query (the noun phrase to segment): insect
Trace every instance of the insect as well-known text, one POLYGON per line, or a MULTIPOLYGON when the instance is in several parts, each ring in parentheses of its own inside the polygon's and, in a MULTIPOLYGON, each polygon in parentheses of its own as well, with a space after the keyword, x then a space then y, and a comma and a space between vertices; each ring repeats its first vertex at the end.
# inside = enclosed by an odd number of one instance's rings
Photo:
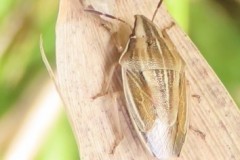
MULTIPOLYGON (((188 91, 185 74, 185 63, 176 49, 173 43, 167 34, 165 30, 160 30, 153 22, 153 21, 158 9, 162 5, 162 0, 160 0, 151 20, 142 15, 135 15, 135 21, 133 29, 126 46, 120 57, 119 62, 121 66, 122 74, 123 88, 128 110, 133 124, 144 147, 158 159, 167 158, 174 156, 179 156, 184 143, 188 127, 188 91)), ((103 14, 106 16, 127 23, 122 20, 111 15, 103 14)), ((101 14, 100 12, 94 11, 94 13, 101 14)))

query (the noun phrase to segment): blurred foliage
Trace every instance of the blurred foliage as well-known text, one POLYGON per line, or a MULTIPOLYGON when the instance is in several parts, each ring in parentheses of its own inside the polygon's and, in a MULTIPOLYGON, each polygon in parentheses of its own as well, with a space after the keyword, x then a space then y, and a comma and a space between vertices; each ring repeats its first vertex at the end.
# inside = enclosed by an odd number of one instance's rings
MULTIPOLYGON (((44 45, 48 58, 53 65, 55 57, 55 25, 57 17, 58 5, 58 1, 47 1, 39 0, 35 1, 29 0, 2 0, 0 7, 0 99, 0 118, 18 103, 19 97, 24 94, 26 89, 34 78, 40 76, 48 77, 46 70, 40 56, 39 45, 39 35, 43 33, 44 45)), ((223 5, 222 1, 214 0, 185 0, 181 1, 175 0, 166 0, 169 11, 180 25, 186 31, 227 88, 237 103, 240 103, 239 97, 240 91, 240 73, 237 68, 240 68, 240 31, 239 23, 236 19, 238 12, 231 12, 231 5, 223 5)), ((54 159, 78 159, 77 148, 65 114, 59 120, 55 127, 50 131, 47 139, 39 152, 37 160, 54 159)), ((240 11, 239 5, 234 5, 234 10, 240 11)))
MULTIPOLYGON (((201 52, 221 80, 236 102, 240 105, 240 99, 238 98, 240 93, 240 72, 238 71, 240 67, 240 31, 239 22, 234 17, 238 15, 233 16, 234 12, 227 12, 230 11, 229 6, 221 5, 224 0, 220 1, 216 0, 186 0, 182 1, 172 0, 168 0, 168 8, 170 12, 179 24, 181 26, 185 29, 189 36, 201 52), (188 24, 186 24, 186 20, 180 18, 179 14, 185 14, 181 17, 187 16, 188 24), (185 7, 181 7, 184 4, 178 5, 175 3, 186 3, 185 7), (183 9, 187 9, 188 16, 186 15, 186 11, 182 12, 180 10, 183 9), (182 9, 174 9, 179 7, 182 9), (180 12, 175 12, 177 10, 180 12)), ((237 6, 240 13, 240 3, 234 6, 235 11, 237 6)))
POLYGON ((43 145, 36 159, 37 160, 75 160, 79 159, 78 151, 75 145, 73 147, 73 145, 75 142, 73 138, 69 138, 69 135, 72 135, 72 131, 67 121, 65 116, 61 116, 58 122, 52 130, 52 131, 47 138, 46 142, 43 145))
MULTIPOLYGON (((1 51, 3 50, 3 53, 0 53, 1 58, 0 61, 0 73, 1 77, 0 82, 0 114, 4 113, 4 111, 14 104, 18 98, 24 91, 24 89, 28 84, 32 77, 36 76, 41 70, 43 71, 44 69, 39 52, 39 36, 42 31, 46 37, 45 36, 46 49, 49 53, 52 53, 50 57, 50 54, 48 59, 53 60, 54 52, 54 24, 56 20, 57 4, 41 1, 36 1, 34 4, 31 0, 27 0, 23 3, 19 3, 18 1, 14 1, 10 4, 8 2, 6 7, 1 7, 4 8, 9 8, 4 11, 0 11, 2 19, 1 18, 2 29, 0 32, 2 36, 0 37, 2 42, 1 51), (44 10, 50 6, 49 13, 44 10), (7 40, 10 38, 10 41, 7 40)), ((8 0, 3 0, 7 2, 8 0)))
MULTIPOLYGON (((0 118, 10 111, 16 106, 19 100, 23 95, 25 96, 27 89, 31 83, 37 79, 34 77, 44 77, 49 78, 45 67, 41 59, 39 45, 39 38, 41 33, 43 35, 45 51, 50 62, 54 67, 55 55, 55 25, 57 17, 58 7, 58 1, 47 1, 39 0, 35 1, 31 0, 2 0, 0 7, 0 118)), ((65 114, 64 114, 54 128, 49 133, 49 137, 43 145, 36 159, 42 160, 49 159, 79 159, 77 148, 74 138, 65 114)), ((37 95, 39 93, 34 91, 33 95, 37 95)), ((25 108, 27 112, 31 106, 25 108)), ((37 88, 43 84, 35 87, 37 88)), ((0 153, 1 157, 3 153, 0 153)))

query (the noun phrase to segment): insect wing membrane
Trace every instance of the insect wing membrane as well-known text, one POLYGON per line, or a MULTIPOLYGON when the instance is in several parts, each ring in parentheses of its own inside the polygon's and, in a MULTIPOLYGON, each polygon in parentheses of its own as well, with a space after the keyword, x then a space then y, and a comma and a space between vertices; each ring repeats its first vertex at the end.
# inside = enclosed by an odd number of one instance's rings
POLYGON ((184 71, 184 63, 171 41, 168 37, 164 37, 163 35, 152 22, 142 15, 135 15, 135 24, 132 35, 119 61, 122 67, 122 71, 124 92, 129 112, 132 120, 141 139, 145 140, 145 146, 158 158, 166 158, 179 155, 184 142, 188 124, 186 87, 186 83, 184 71))

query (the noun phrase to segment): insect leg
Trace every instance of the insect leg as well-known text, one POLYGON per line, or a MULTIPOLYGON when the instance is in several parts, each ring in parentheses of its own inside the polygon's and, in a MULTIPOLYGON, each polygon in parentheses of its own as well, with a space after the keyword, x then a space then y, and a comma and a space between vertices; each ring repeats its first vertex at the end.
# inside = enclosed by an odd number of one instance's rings
POLYGON ((175 24, 176 23, 172 21, 170 24, 171 25, 169 25, 162 30, 162 33, 165 38, 167 37, 168 39, 169 37, 167 33, 167 30, 171 29, 175 24))
POLYGON ((110 85, 112 81, 114 74, 116 70, 119 66, 119 63, 114 63, 111 67, 108 75, 103 79, 105 79, 104 81, 104 85, 103 83, 102 88, 100 92, 101 93, 99 93, 92 97, 92 99, 95 99, 100 97, 103 96, 107 95, 109 91, 110 85))
POLYGON ((114 153, 116 149, 122 141, 124 137, 122 130, 120 117, 118 107, 119 106, 118 99, 122 97, 123 97, 123 92, 119 91, 120 92, 117 92, 113 94, 112 93, 113 101, 114 104, 113 105, 114 110, 113 111, 113 118, 112 120, 116 123, 112 125, 117 127, 114 129, 118 132, 115 135, 116 137, 110 149, 110 154, 114 154, 114 153))

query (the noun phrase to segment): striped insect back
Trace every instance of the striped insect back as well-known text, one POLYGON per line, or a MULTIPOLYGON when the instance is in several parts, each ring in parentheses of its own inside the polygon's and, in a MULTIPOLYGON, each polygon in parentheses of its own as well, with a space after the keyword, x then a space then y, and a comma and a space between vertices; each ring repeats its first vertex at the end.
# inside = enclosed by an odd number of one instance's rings
MULTIPOLYGON (((127 44, 119 60, 122 70, 123 88, 128 110, 133 124, 144 147, 158 159, 168 158, 174 156, 179 156, 184 143, 188 127, 188 92, 185 75, 185 63, 176 49, 173 43, 167 34, 165 30, 160 30, 153 22, 156 13, 162 2, 162 0, 160 0, 153 16, 152 21, 142 15, 135 15, 135 23, 127 44)), ((93 10, 86 10, 86 11, 115 19, 129 25, 123 20, 116 17, 93 10)))
POLYGON ((133 123, 137 132, 145 147, 158 158, 168 158, 174 156, 179 156, 181 150, 184 142, 188 126, 187 103, 187 92, 185 74, 184 72, 185 64, 172 42, 164 31, 162 31, 151 21, 142 15, 135 15, 135 24, 133 30, 126 47, 120 58, 119 62, 122 68, 122 75, 124 91, 128 109, 133 123))

